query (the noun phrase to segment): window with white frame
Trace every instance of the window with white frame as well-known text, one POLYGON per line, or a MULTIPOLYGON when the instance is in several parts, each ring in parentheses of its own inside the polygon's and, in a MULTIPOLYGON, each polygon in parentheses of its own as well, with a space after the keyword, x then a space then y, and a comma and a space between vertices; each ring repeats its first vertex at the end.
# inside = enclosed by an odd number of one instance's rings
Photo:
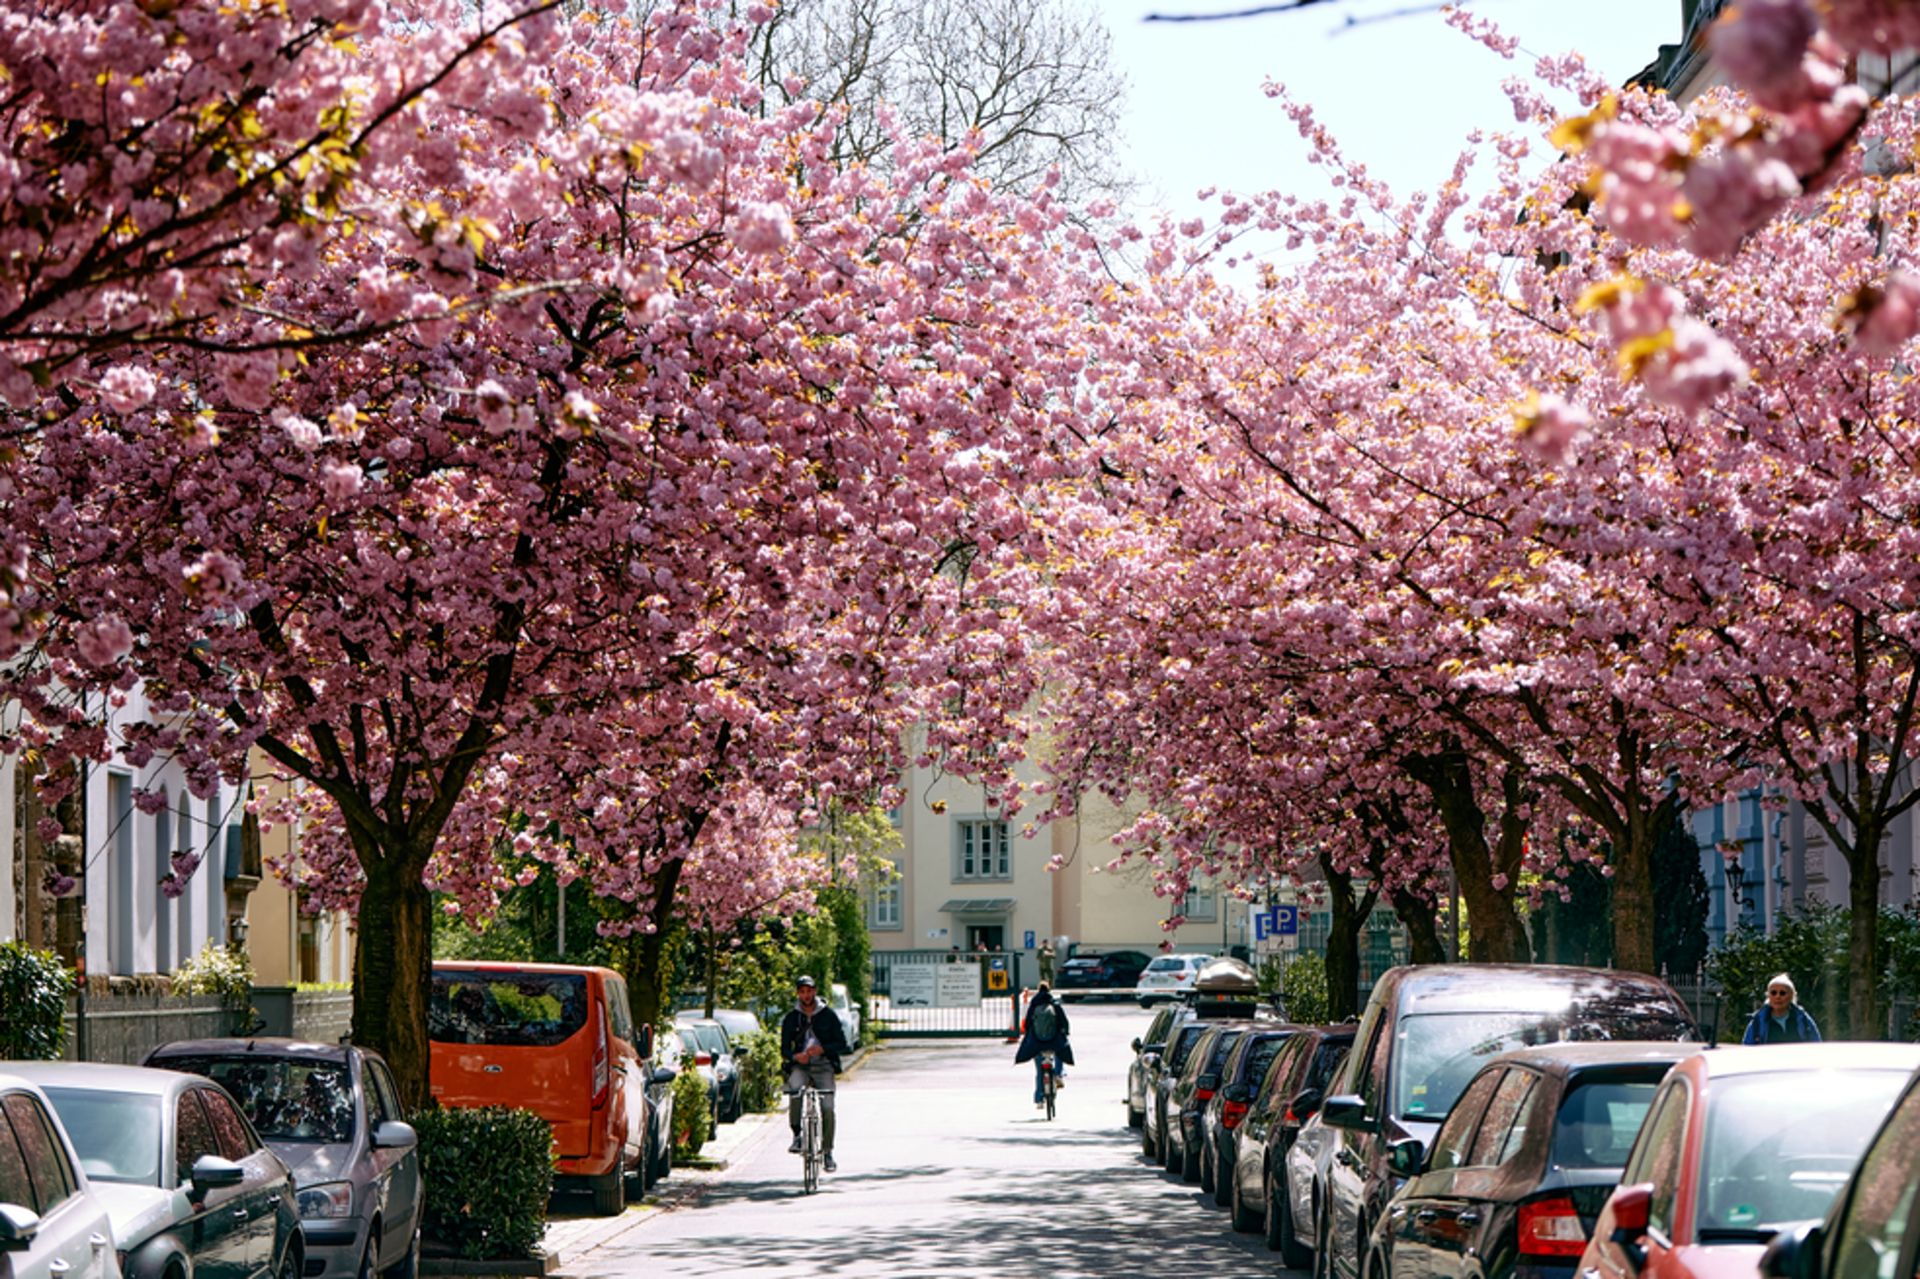
POLYGON ((1217 899, 1214 892, 1205 889, 1190 887, 1182 900, 1180 913, 1189 922, 1211 922, 1217 920, 1217 899))
POLYGON ((954 877, 956 881, 995 880, 1008 880, 1012 878, 1010 839, 1007 821, 1002 820, 963 820, 956 823, 956 860, 954 877))
POLYGON ((902 928, 902 883, 896 867, 884 882, 878 883, 869 891, 867 904, 868 927, 875 930, 897 930, 902 928))

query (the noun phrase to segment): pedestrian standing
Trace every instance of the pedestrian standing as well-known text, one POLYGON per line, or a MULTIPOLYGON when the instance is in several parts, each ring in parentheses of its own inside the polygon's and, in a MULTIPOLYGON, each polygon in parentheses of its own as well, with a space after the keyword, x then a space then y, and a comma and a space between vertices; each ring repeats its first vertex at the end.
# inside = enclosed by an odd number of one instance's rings
POLYGON ((1050 986, 1054 979, 1055 950, 1050 938, 1043 938, 1037 950, 1038 977, 1041 984, 1050 986))
POLYGON ((1797 1001, 1797 990, 1790 976, 1782 971, 1768 980, 1765 1003, 1752 1015, 1742 1041, 1746 1045, 1811 1042, 1821 1042, 1822 1038, 1814 1019, 1797 1001))

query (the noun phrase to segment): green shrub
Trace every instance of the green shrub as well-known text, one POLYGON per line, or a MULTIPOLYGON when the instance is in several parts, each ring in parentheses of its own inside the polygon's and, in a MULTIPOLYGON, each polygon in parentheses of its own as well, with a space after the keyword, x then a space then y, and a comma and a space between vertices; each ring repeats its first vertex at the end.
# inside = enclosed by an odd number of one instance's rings
POLYGON ((0 1007, 7 1011, 0 1019, 0 1060, 56 1060, 61 1057, 65 1040, 64 1015, 67 997, 73 988, 73 975, 52 952, 34 949, 19 941, 0 943, 0 1007))
POLYGON ((712 1120, 706 1082, 690 1063, 682 1069, 674 1083, 674 1101, 673 1114, 675 1159, 689 1160, 696 1156, 711 1134, 712 1120))
POLYGON ((766 1025, 751 1035, 735 1039, 735 1057, 742 1073, 742 1104, 748 1112, 762 1112, 774 1109, 782 1099, 785 1073, 780 1051, 778 1026, 766 1025))
POLYGON ((255 974, 248 955, 241 948, 218 945, 209 941, 197 954, 180 965, 171 976, 172 993, 187 995, 218 995, 230 1004, 239 1004, 250 1000, 255 974))
POLYGON ((553 1136, 548 1122, 531 1111, 494 1107, 470 1109, 435 1109, 418 1112, 411 1121, 418 1133, 423 1202, 423 1237, 467 1260, 521 1259, 534 1255, 544 1234, 554 1174, 553 1136))
POLYGON ((1306 952, 1286 963, 1281 977, 1281 991, 1285 1016, 1291 1021, 1302 1024, 1315 1024, 1327 1021, 1330 1015, 1329 987, 1324 957, 1317 952, 1306 952))

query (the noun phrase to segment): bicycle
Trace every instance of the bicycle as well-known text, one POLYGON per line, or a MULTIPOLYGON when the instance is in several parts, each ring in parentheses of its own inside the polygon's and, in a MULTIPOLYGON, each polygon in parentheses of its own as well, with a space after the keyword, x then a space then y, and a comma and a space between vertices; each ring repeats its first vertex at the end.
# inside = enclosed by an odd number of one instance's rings
POLYGON ((801 1130, 804 1192, 810 1194, 816 1192, 824 1159, 820 1091, 808 1084, 802 1090, 801 1130))
POLYGON ((1045 1117, 1049 1122, 1055 1118, 1057 1085, 1056 1074, 1058 1065, 1053 1051, 1043 1051, 1039 1057, 1042 1080, 1042 1087, 1045 1109, 1045 1117))

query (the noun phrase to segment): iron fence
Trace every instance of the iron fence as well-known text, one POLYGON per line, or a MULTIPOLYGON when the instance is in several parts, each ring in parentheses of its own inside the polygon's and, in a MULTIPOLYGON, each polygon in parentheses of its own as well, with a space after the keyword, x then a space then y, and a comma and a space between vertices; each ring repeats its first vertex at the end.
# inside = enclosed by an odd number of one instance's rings
POLYGON ((873 1030, 878 1037, 1002 1037, 1016 1033, 1023 1001, 1020 956, 1017 952, 912 951, 874 951, 870 1003, 873 1030))

